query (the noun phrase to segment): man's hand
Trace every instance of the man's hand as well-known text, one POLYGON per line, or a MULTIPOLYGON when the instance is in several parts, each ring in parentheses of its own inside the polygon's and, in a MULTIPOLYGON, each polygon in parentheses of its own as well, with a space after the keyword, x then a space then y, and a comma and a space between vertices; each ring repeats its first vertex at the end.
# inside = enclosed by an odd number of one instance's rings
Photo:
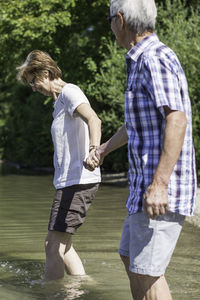
POLYGON ((95 150, 90 151, 88 158, 84 161, 84 164, 85 168, 91 171, 92 171, 97 167, 98 167, 103 164, 103 162, 105 155, 103 153, 103 146, 100 146, 95 150))
POLYGON ((87 158, 86 159, 83 163, 85 168, 91 171, 92 171, 97 167, 100 165, 100 155, 99 155, 97 150, 93 149, 94 150, 91 150, 87 158))
POLYGON ((157 216, 165 214, 168 210, 168 197, 167 188, 165 185, 154 183, 152 183, 147 189, 144 196, 143 203, 143 207, 145 212, 153 219, 157 216))
POLYGON ((100 145, 96 150, 92 150, 89 155, 87 159, 83 163, 85 167, 86 168, 91 171, 92 171, 97 167, 98 167, 102 164, 105 157, 106 156, 111 152, 117 149, 126 144, 127 144, 128 137, 127 136, 126 128, 125 123, 117 132, 117 133, 112 136, 108 141, 100 145))

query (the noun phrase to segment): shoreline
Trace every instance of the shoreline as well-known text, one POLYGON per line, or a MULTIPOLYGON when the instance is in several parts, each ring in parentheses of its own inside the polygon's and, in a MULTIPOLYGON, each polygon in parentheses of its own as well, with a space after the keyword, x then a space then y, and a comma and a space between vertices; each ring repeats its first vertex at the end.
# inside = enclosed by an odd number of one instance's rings
MULTIPOLYGON (((127 174, 126 172, 114 173, 102 172, 102 182, 100 183, 107 185, 114 185, 119 187, 124 187, 128 186, 127 174)), ((24 168, 18 164, 9 162, 7 162, 6 164, 5 162, 5 167, 11 170, 11 174, 13 169, 13 173, 20 173, 24 171, 25 174, 32 172, 34 174, 40 173, 47 174, 53 173, 53 169, 52 167, 46 168, 42 168, 36 167, 32 169, 29 169, 25 167, 24 168)), ((200 186, 197 187, 197 192, 195 200, 195 209, 194 216, 190 217, 186 217, 186 221, 191 224, 199 228, 200 228, 200 186)), ((3 165, 3 161, 0 160, 0 166, 3 165)))
POLYGON ((190 217, 186 217, 186 221, 195 226, 199 228, 200 228, 200 185, 199 187, 198 185, 197 190, 195 201, 195 209, 194 216, 190 217))
MULTIPOLYGON (((128 186, 128 184, 125 171, 124 173, 122 172, 123 173, 113 174, 102 174, 102 182, 103 184, 121 186, 128 186)), ((195 200, 195 209, 194 216, 191 217, 187 216, 185 220, 189 223, 196 227, 200 228, 200 186, 198 186, 195 200)))

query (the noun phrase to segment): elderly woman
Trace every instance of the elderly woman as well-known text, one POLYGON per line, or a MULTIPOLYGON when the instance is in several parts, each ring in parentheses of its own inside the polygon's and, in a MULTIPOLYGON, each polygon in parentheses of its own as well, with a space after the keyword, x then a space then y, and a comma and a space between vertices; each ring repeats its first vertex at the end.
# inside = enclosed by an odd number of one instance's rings
POLYGON ((86 213, 89 208, 97 190, 101 179, 99 167, 92 171, 84 168, 84 160, 89 165, 94 166, 90 157, 100 143, 101 133, 101 121, 91 107, 87 98, 79 87, 71 83, 67 83, 61 79, 62 72, 53 59, 45 52, 38 50, 33 50, 27 57, 24 63, 16 69, 19 71, 17 77, 20 82, 31 86, 33 91, 38 92, 46 96, 52 96, 55 101, 54 105, 53 120, 51 130, 54 147, 54 185, 56 189, 55 197, 52 206, 45 246, 46 253, 45 276, 45 280, 53 280, 63 278, 65 268, 67 273, 73 275, 84 275, 85 271, 81 261, 78 255, 72 245, 72 236, 85 220, 86 213))

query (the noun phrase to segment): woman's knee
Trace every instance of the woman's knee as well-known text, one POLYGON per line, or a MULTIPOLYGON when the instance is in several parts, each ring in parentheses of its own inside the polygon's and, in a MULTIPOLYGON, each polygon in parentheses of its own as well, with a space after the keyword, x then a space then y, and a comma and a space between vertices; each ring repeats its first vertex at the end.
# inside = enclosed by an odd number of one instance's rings
POLYGON ((48 239, 48 237, 45 241, 45 251, 47 256, 55 255, 55 253, 59 253, 59 244, 55 242, 51 239, 48 239))
POLYGON ((46 238, 45 243, 45 251, 48 256, 51 255, 60 254, 58 255, 62 256, 65 254, 66 250, 66 248, 70 248, 71 246, 71 234, 54 231, 49 231, 46 238), (69 245, 70 243, 70 247, 69 245))

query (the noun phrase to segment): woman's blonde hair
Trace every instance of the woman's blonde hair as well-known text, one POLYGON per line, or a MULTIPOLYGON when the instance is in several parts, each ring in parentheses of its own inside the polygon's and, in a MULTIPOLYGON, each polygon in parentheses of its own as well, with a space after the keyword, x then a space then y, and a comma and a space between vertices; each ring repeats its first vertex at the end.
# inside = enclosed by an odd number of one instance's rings
POLYGON ((47 71, 49 72, 49 76, 50 80, 55 80, 53 79, 61 78, 62 74, 61 70, 60 69, 57 65, 55 61, 51 58, 49 54, 40 50, 33 50, 33 51, 29 53, 24 63, 16 68, 18 72, 17 77, 18 80, 25 85, 28 84, 27 77, 28 74, 31 74, 38 78, 42 79, 44 76, 44 72, 47 71))

